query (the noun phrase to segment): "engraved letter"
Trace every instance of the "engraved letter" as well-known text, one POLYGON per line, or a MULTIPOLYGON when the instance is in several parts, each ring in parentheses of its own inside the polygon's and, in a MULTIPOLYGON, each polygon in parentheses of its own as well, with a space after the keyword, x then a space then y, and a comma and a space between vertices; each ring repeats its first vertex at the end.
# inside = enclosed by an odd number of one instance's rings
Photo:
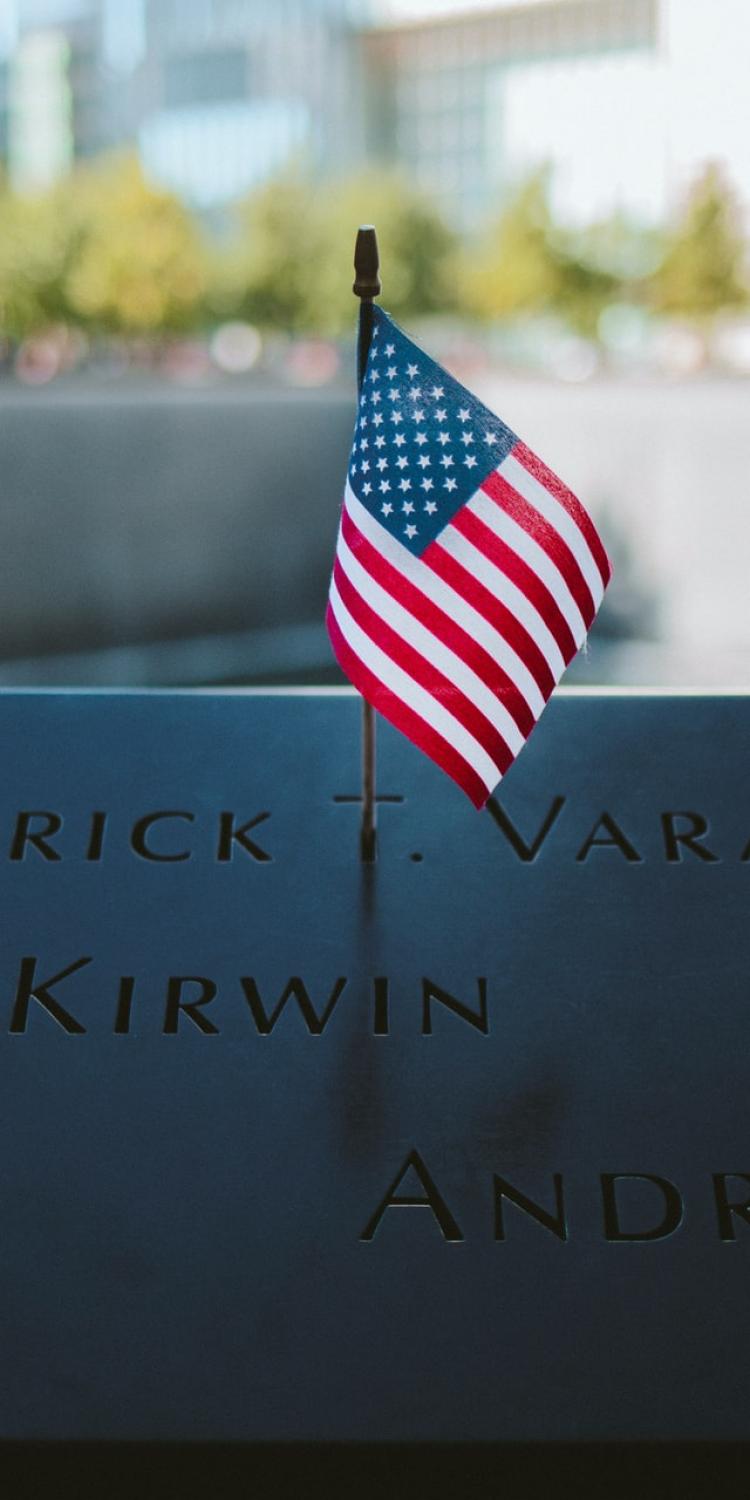
POLYGON ((234 828, 234 815, 230 812, 223 812, 220 817, 219 839, 217 853, 217 862, 231 862, 233 855, 233 845, 235 841, 258 862, 266 862, 271 860, 271 856, 253 840, 247 837, 247 832, 270 817, 270 812, 262 812, 238 827, 234 828))
POLYGON ((489 1033, 489 1026, 487 1006, 487 979, 479 977, 477 981, 479 1000, 479 1011, 474 1011, 459 1001, 447 991, 428 979, 422 979, 423 1014, 422 1035, 432 1035, 432 1016, 431 1005, 433 1000, 439 1002, 485 1035, 489 1033))
POLYGON ((679 846, 683 845, 702 860, 709 862, 716 862, 718 857, 707 848, 698 844, 698 839, 703 838, 708 831, 707 821, 702 815, 690 812, 664 812, 661 817, 667 862, 680 862, 682 857, 679 846), (675 825, 678 819, 689 820, 692 826, 678 833, 675 825))
POLYGON ((735 1215, 750 1225, 750 1197, 741 1202, 729 1201, 727 1194, 727 1178, 743 1179, 746 1184, 750 1184, 750 1174, 741 1173, 713 1174, 714 1190, 719 1223, 720 1238, 727 1243, 736 1240, 732 1215, 735 1215))
POLYGON ((270 1035, 290 996, 294 997, 305 1021, 309 1032, 314 1035, 321 1035, 347 982, 345 976, 337 979, 323 1013, 319 1016, 313 1006, 303 980, 293 976, 288 982, 274 1010, 269 1016, 263 1005, 255 979, 251 977, 241 977, 241 984, 258 1031, 262 1035, 270 1035))
POLYGON ((629 1242, 649 1241, 665 1238, 674 1232, 682 1222, 683 1208, 681 1196, 675 1185, 666 1179, 652 1174, 620 1173, 601 1175, 605 1237, 608 1241, 629 1242), (650 1182, 660 1190, 663 1196, 665 1208, 661 1222, 652 1228, 637 1232, 626 1232, 621 1229, 619 1220, 615 1186, 618 1181, 650 1182))
POLYGON ((493 1174, 495 1213, 495 1224, 494 1239, 505 1240, 505 1234, 503 1216, 503 1199, 506 1198, 562 1241, 567 1240, 567 1230, 564 1207, 562 1175, 556 1172, 553 1176, 556 1204, 556 1214, 551 1212, 536 1203, 498 1174, 493 1174))
POLYGON ((50 992, 51 987, 91 962, 91 957, 81 957, 45 981, 35 982, 36 957, 24 957, 21 962, 20 975, 9 1029, 11 1034, 22 1034, 26 1032, 29 1003, 32 998, 44 1009, 63 1030, 70 1034, 85 1034, 85 1027, 63 1008, 50 992))
POLYGON ((140 819, 133 827, 131 837, 131 847, 138 856, 146 860, 154 862, 178 862, 188 860, 191 856, 189 851, 169 854, 160 854, 152 850, 146 842, 146 834, 153 824, 166 819, 179 818, 190 822, 194 822, 194 814, 182 811, 164 811, 150 814, 140 819))
POLYGON ((563 807, 566 799, 562 796, 555 797, 543 822, 532 843, 527 844, 518 832, 508 815, 497 800, 492 796, 488 799, 487 807, 493 819, 511 845, 519 859, 524 862, 530 862, 534 860, 563 807))
POLYGON ((360 1235, 361 1241, 371 1241, 386 1210, 391 1207, 404 1208, 429 1208, 436 1220, 444 1239, 451 1242, 463 1241, 464 1236, 432 1179, 422 1158, 416 1150, 411 1151, 360 1235), (396 1191, 410 1168, 415 1172, 424 1190, 424 1195, 397 1195, 396 1191))
POLYGON ((218 1035, 218 1027, 200 1013, 200 1007, 204 1007, 213 1000, 217 992, 217 985, 212 981, 199 976, 171 976, 168 981, 166 1010, 163 1030, 164 1034, 177 1034, 179 1015, 182 1010, 201 1032, 207 1035, 218 1035), (182 1000, 183 986, 196 985, 200 987, 200 997, 188 1002, 182 1000))
POLYGON ((25 811, 19 813, 9 856, 12 861, 24 861, 26 844, 33 845, 43 857, 49 861, 59 861, 63 856, 46 841, 48 837, 56 835, 62 827, 63 820, 57 813, 45 811, 25 811), (46 826, 35 831, 30 829, 31 819, 46 819, 46 826))
POLYGON ((591 848, 596 847, 613 847, 619 849, 629 862, 642 862, 642 857, 626 837, 613 818, 605 810, 602 814, 576 856, 578 862, 585 861, 591 848), (609 833, 609 837, 596 837, 598 828, 603 828, 609 833))

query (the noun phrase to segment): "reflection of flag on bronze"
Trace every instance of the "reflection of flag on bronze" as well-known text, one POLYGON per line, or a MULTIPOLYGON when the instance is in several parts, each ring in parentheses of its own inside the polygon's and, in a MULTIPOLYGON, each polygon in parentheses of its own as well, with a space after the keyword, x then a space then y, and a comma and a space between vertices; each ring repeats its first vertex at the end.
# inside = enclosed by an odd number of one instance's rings
POLYGON ((361 394, 327 613, 328 628, 339 665, 366 699, 459 783, 477 807, 481 807, 524 743, 563 672, 585 639, 610 576, 610 565, 595 528, 579 500, 489 410, 411 342, 381 309, 375 306, 372 342, 361 394))

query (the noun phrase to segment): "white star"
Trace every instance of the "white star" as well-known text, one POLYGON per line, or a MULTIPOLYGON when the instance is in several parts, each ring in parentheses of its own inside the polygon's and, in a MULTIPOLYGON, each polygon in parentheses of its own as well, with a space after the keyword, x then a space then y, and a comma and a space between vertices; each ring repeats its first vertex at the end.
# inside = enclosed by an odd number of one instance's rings
POLYGON ((420 388, 416 386, 411 386, 409 392, 410 396, 414 399, 418 398, 422 393, 420 388))
POLYGON ((377 467, 380 472, 384 471, 388 466, 388 460, 384 457, 382 457, 377 460, 377 467))
POLYGON ((368 424, 368 418, 363 414, 360 418, 360 424, 359 424, 362 429, 366 428, 368 424))
POLYGON ((418 409, 412 413, 413 419, 416 423, 421 423, 424 419, 424 410, 418 409))
POLYGON ((381 402, 381 397, 380 393, 376 391, 372 396, 372 401, 373 405, 377 405, 381 402))
POLYGON ((418 446, 423 446, 428 440, 427 435, 420 431, 415 436, 415 440, 418 446))
POLYGON ((397 466, 400 470, 408 467, 408 459, 404 455, 399 455, 396 460, 397 466))
POLYGON ((431 466, 431 462, 429 456, 420 454, 417 461, 420 467, 424 469, 431 466))
POLYGON ((438 440, 443 446, 451 441, 449 433, 444 431, 440 431, 437 435, 438 440))
POLYGON ((413 502, 405 501, 402 506, 402 510, 406 515, 413 513, 414 509, 414 505, 413 502))
POLYGON ((384 502, 381 507, 381 512, 387 516, 391 514, 393 510, 393 505, 388 502, 384 502))
POLYGON ((477 461, 475 456, 471 454, 468 454, 463 461, 465 466, 470 469, 476 466, 477 461))
POLYGON ((350 467, 350 472, 355 475, 357 471, 357 467, 356 463, 352 463, 350 467))
POLYGON ((400 411, 394 408, 391 412, 391 421, 395 424, 399 424, 402 420, 402 415, 400 411))
POLYGON ((472 444, 474 441, 474 437, 471 432, 463 431, 461 434, 461 441, 466 445, 472 444))
POLYGON ((389 398, 392 402, 400 399, 400 393, 398 389, 393 386, 389 391, 389 398))
POLYGON ((393 365, 387 368, 386 377, 389 380, 393 380, 397 373, 397 367, 393 365))
POLYGON ((458 414, 459 420, 463 423, 469 420, 470 416, 470 410, 465 408, 460 408, 458 414))
POLYGON ((406 441, 405 435, 401 433, 396 433, 393 439, 395 446, 399 447, 403 446, 406 441))
POLYGON ((375 448, 385 448, 385 439, 383 436, 382 432, 379 432, 375 440, 375 448))
POLYGON ((395 347, 392 343, 385 346, 385 355, 388 357, 392 357, 395 352, 395 347))
POLYGON ((427 501, 424 506, 425 512, 431 515, 437 510, 436 502, 432 501, 427 501))
POLYGON ((367 438, 361 440, 360 445, 360 449, 365 452, 369 446, 367 438))
POLYGON ((383 421, 383 417, 381 413, 376 413, 373 418, 373 422, 374 426, 379 427, 383 421))
POLYGON ((446 469, 453 466, 454 462, 453 457, 447 454, 443 454, 440 459, 441 465, 446 469))
POLYGON ((441 398, 444 394, 444 388, 436 386, 434 386, 431 393, 436 400, 441 398))
POLYGON ((407 367, 407 374, 409 378, 413 378, 417 374, 418 370, 418 366, 415 364, 408 364, 407 367))
POLYGON ((411 480, 408 478, 402 478, 399 483, 399 487, 402 492, 406 492, 411 489, 411 480))
POLYGON ((493 445, 498 441, 497 433, 489 432, 485 434, 485 440, 488 444, 493 445))
POLYGON ((373 368, 370 374, 370 379, 372 383, 380 379, 379 373, 377 369, 373 368))
POLYGON ((384 479, 380 482, 379 487, 381 493, 387 493, 390 489, 390 482, 384 479))
POLYGON ((370 464, 368 460, 363 460, 360 466, 361 472, 365 473, 369 471, 370 464))
POLYGON ((352 452, 356 452, 357 451, 357 447, 358 447, 356 440, 353 444, 352 452))
POLYGON ((456 479, 451 477, 447 477, 445 481, 445 488, 449 493, 456 489, 457 485, 456 479))
POLYGON ((372 485, 368 482, 367 482, 362 485, 363 495, 369 495, 372 489, 372 485))
POLYGON ((405 529, 405 534, 408 539, 412 539, 417 533, 417 527, 412 524, 408 524, 405 529))
POLYGON ((441 423, 446 420, 446 416, 447 414, 445 409, 437 409, 435 414, 437 419, 441 423))
POLYGON ((421 482, 422 489, 426 492, 430 491, 433 487, 433 481, 430 477, 425 477, 421 482))

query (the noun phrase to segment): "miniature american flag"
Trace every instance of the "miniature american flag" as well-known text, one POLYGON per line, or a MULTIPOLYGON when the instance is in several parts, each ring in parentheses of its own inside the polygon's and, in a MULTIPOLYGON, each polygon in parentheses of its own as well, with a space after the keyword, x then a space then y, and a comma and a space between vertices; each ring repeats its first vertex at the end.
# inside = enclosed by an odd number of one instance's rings
POLYGON ((382 309, 374 307, 372 340, 362 388, 329 596, 327 623, 336 658, 346 675, 365 698, 457 782, 480 808, 523 746, 562 673, 584 641, 612 571, 601 541, 581 502, 494 414, 412 343, 382 309))

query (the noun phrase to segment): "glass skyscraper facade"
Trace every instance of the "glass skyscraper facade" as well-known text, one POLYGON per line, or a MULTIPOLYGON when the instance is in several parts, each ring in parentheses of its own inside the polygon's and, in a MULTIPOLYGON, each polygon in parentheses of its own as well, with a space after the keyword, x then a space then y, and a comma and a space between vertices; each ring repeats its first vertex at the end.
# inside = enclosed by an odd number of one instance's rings
POLYGON ((562 217, 585 222, 619 209, 643 220, 660 218, 669 200, 708 153, 722 161, 750 203, 750 166, 744 144, 750 134, 750 99, 738 37, 746 20, 746 0, 711 0, 711 68, 706 67, 707 9, 703 0, 498 0, 471 11, 450 10, 417 20, 397 19, 402 0, 12 0, 8 0, 0 40, 0 152, 21 184, 44 180, 43 138, 47 140, 48 174, 64 170, 64 155, 55 154, 52 120, 56 108, 61 136, 69 132, 72 159, 115 145, 135 144, 149 173, 204 211, 221 208, 295 161, 306 175, 337 174, 373 161, 400 167, 434 196, 454 223, 472 228, 511 184, 545 160, 553 167, 554 208, 562 217), (29 86, 29 52, 42 30, 64 40, 66 90, 49 73, 49 87, 29 86))

